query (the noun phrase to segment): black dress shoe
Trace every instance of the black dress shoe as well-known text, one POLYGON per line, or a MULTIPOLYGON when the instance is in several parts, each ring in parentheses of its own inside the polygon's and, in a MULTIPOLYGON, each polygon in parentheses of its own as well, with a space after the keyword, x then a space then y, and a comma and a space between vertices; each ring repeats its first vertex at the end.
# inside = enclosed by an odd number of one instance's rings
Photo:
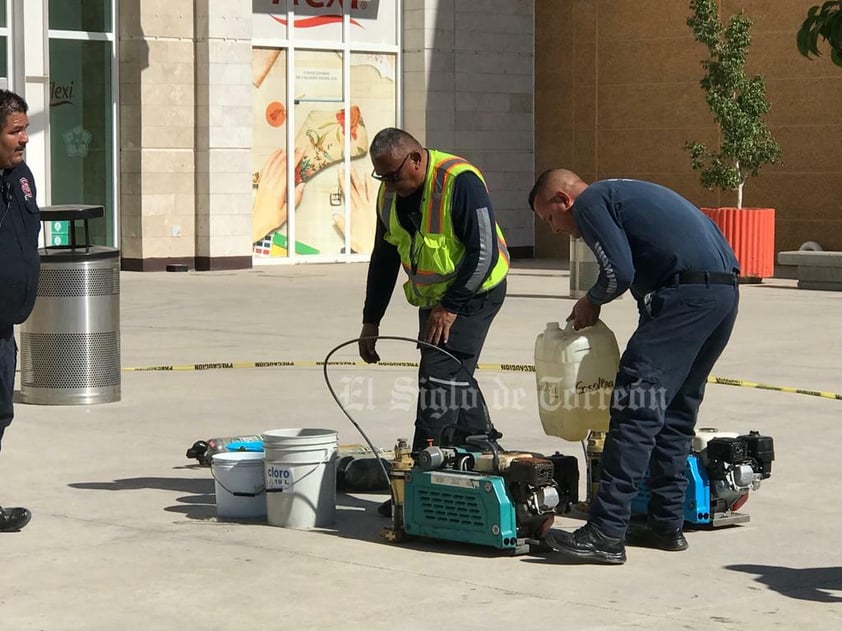
POLYGON ((28 524, 31 518, 31 513, 28 509, 19 507, 11 508, 0 508, 0 532, 12 532, 20 530, 28 524))
POLYGON ((686 550, 689 546, 681 528, 678 528, 666 531, 663 531, 650 527, 631 529, 627 532, 626 543, 632 546, 653 548, 666 551, 681 551, 686 550))
POLYGON ((580 561, 607 564, 623 564, 626 560, 625 546, 622 538, 616 538, 605 535, 593 524, 589 522, 572 533, 556 530, 551 530, 544 536, 544 542, 552 548, 566 556, 580 561))

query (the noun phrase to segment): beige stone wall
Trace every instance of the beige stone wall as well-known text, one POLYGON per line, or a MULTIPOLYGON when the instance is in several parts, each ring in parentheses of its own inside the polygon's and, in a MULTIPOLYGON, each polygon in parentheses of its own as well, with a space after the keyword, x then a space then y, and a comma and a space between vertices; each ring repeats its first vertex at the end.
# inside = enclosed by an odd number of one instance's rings
MULTIPOLYGON (((682 145, 689 139, 714 144, 718 136, 698 82, 703 72, 699 62, 706 52, 686 25, 690 3, 683 0, 559 0, 536 3, 536 174, 552 166, 567 166, 587 178, 628 177, 652 180, 671 187, 701 206, 735 205, 737 193, 703 190, 682 145)), ((743 205, 776 208, 776 250, 795 249, 806 240, 817 240, 827 249, 842 249, 842 165, 838 150, 842 127, 842 70, 825 59, 808 62, 795 49, 795 34, 813 0, 721 0, 726 17, 742 7, 754 22, 748 70, 764 74, 772 107, 767 120, 782 149, 782 163, 764 168, 759 177, 748 180, 743 205)), ((551 235, 540 224, 535 231, 537 255, 567 257, 567 239, 551 235)))
POLYGON ((207 0, 196 0, 196 58, 195 62, 196 90, 196 269, 251 268, 252 196, 250 160, 253 134, 252 129, 252 4, 250 0, 227 0, 223 3, 207 0))
POLYGON ((251 47, 252 3, 248 0, 227 0, 224 4, 207 0, 147 0, 120 4, 120 94, 121 250, 126 269, 160 270, 169 262, 183 262, 200 269, 251 267, 251 190, 249 160, 251 145, 251 47))
POLYGON ((429 147, 462 155, 480 168, 487 182, 496 218, 504 233, 513 255, 532 255, 534 222, 526 201, 534 164, 533 144, 534 140, 533 94, 534 70, 533 43, 533 1, 487 0, 476 2, 445 0, 404 0, 404 71, 404 127, 429 147))
POLYGON ((121 2, 119 21, 120 55, 120 160, 121 182, 120 200, 121 250, 124 259, 170 259, 193 258, 194 252, 195 195, 194 178, 194 87, 193 0, 169 0, 165 2, 121 2))

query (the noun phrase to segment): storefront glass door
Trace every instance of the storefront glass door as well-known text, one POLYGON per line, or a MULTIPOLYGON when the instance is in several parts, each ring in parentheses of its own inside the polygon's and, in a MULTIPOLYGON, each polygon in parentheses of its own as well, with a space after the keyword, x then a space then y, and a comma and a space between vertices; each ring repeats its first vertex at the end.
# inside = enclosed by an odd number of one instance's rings
MULTIPOLYGON (((101 245, 114 246, 116 237, 114 106, 112 75, 113 63, 113 27, 111 0, 51 0, 49 4, 49 65, 50 179, 52 204, 79 204, 100 205, 105 208, 105 219, 91 222, 91 242, 101 245)), ((67 241, 66 226, 50 226, 50 241, 56 245, 67 241)))

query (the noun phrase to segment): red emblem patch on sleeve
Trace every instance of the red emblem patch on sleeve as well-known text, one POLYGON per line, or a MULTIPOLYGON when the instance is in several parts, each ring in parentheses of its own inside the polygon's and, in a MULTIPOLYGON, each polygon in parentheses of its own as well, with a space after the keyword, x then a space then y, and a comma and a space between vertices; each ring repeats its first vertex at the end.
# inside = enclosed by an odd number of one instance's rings
POLYGON ((32 198, 32 194, 30 186, 27 177, 22 177, 19 181, 24 197, 27 201, 32 198))

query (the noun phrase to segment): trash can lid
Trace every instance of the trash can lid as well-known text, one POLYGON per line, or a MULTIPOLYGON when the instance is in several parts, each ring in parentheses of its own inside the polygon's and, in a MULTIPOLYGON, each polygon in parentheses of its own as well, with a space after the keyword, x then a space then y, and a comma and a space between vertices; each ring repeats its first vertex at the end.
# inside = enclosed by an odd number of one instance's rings
POLYGON ((119 249, 111 247, 91 245, 86 248, 85 246, 76 246, 75 248, 69 246, 54 246, 40 247, 38 249, 42 263, 66 263, 87 260, 97 260, 115 258, 119 257, 119 249))
POLYGON ((40 208, 41 217, 43 221, 79 220, 100 218, 104 216, 104 207, 95 205, 71 204, 45 206, 40 208))

